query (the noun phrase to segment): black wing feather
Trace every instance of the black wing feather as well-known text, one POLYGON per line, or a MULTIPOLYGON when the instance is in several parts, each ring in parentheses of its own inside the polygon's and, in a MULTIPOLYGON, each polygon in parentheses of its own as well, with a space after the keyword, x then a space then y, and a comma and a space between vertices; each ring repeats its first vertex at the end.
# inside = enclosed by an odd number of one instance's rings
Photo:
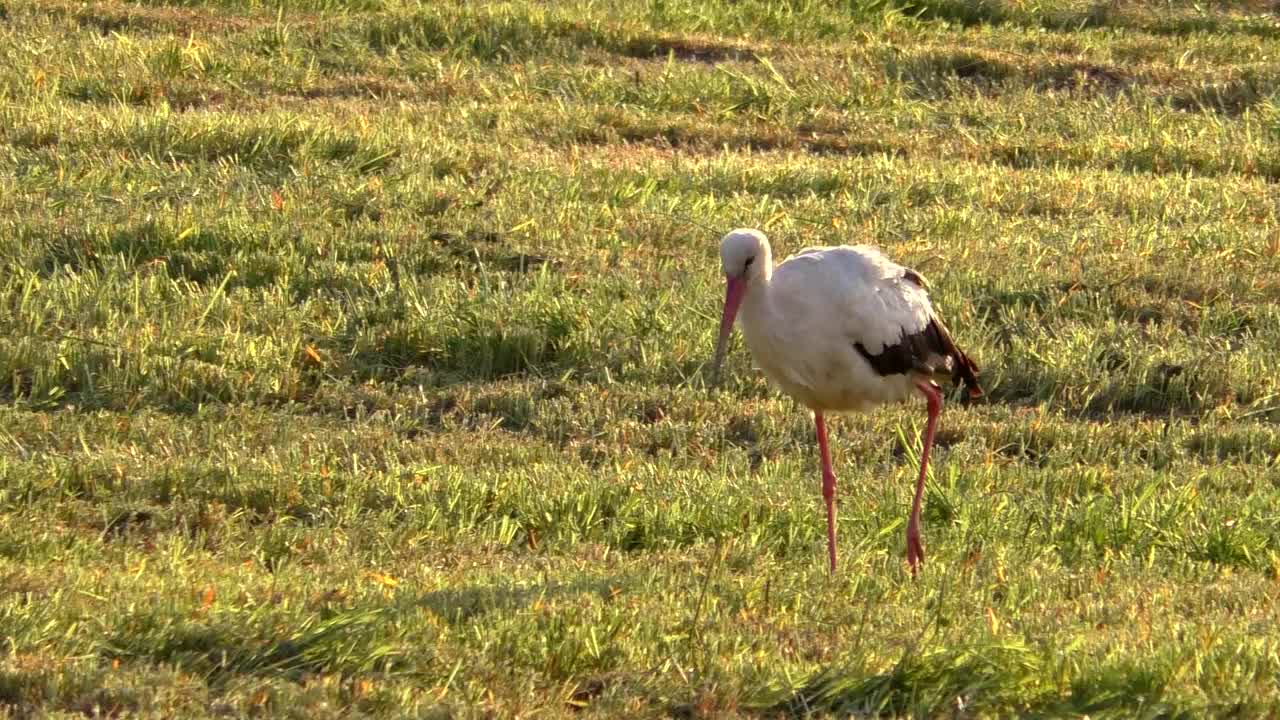
MULTIPOLYGON (((979 367, 964 352, 957 347, 946 326, 934 315, 925 327, 918 332, 909 334, 905 330, 897 343, 885 346, 879 354, 872 354, 860 343, 855 343, 855 347, 879 375, 918 373, 928 375, 950 373, 954 385, 967 387, 969 397, 977 397, 983 394, 976 377, 979 367)), ((918 273, 908 269, 904 274, 904 278, 921 287, 926 287, 926 283, 918 273)))

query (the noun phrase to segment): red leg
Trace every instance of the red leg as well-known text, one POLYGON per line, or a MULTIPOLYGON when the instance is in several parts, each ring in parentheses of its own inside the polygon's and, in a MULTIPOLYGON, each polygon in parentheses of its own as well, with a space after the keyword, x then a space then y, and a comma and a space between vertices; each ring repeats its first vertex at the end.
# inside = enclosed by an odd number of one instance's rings
POLYGON ((835 478, 831 465, 824 419, 822 412, 814 410, 814 417, 821 459, 823 485, 822 489, 827 511, 828 552, 831 572, 834 573, 836 569, 836 542, 835 519, 835 478))
POLYGON ((926 479, 928 462, 942 401, 941 394, 937 386, 931 383, 921 383, 917 386, 926 397, 928 410, 928 418, 924 436, 921 463, 910 516, 907 528, 907 558, 914 578, 925 557, 919 529, 922 498, 926 479))

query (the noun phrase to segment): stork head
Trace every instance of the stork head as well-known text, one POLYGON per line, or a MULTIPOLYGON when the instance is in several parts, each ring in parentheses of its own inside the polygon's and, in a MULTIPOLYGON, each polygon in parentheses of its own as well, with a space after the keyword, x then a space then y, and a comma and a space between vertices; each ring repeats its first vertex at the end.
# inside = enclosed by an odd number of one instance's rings
POLYGON ((743 228, 731 231, 722 238, 720 246, 720 254, 723 272, 730 281, 737 278, 745 281, 751 275, 762 273, 771 259, 770 248, 766 236, 759 230, 743 228))
POLYGON ((721 265, 727 281, 725 300, 720 329, 713 362, 712 386, 717 385, 728 339, 740 306, 751 285, 759 283, 762 279, 767 278, 772 266, 771 252, 767 237, 759 230, 743 228, 731 231, 722 238, 720 246, 721 265))

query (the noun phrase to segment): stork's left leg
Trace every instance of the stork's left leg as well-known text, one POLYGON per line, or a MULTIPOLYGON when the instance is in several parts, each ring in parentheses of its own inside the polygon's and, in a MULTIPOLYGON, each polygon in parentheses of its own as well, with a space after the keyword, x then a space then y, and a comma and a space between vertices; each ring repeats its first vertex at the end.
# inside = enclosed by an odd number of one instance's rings
POLYGON ((921 463, 910 516, 907 528, 907 558, 914 578, 925 557, 919 529, 922 500, 930 452, 933 443, 937 421, 941 410, 942 399, 939 387, 931 382, 920 382, 917 386, 927 400, 928 418, 924 436, 921 463))

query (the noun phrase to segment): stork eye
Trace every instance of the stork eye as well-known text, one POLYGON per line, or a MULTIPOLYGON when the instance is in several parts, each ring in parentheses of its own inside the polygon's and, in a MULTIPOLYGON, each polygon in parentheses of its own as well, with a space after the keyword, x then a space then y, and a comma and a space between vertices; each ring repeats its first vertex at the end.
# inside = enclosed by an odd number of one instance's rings
POLYGON ((753 262, 755 258, 754 256, 747 258, 744 264, 744 270, 750 267, 753 262))

